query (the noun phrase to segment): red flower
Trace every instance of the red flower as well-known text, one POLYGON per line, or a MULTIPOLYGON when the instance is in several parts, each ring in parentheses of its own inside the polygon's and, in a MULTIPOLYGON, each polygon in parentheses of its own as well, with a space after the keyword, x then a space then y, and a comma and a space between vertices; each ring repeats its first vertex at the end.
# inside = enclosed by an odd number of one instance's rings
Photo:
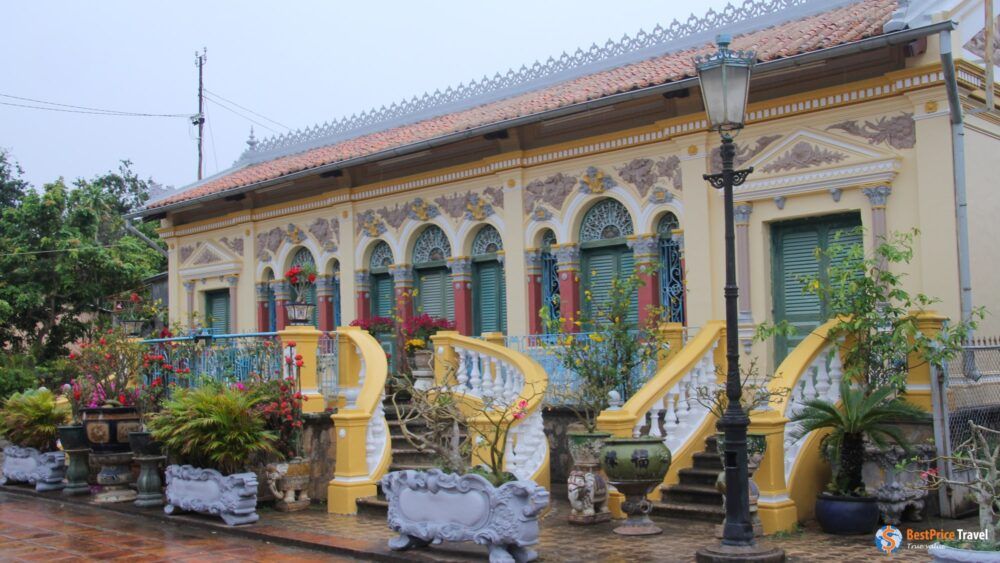
POLYGON ((71 359, 71 360, 76 358, 76 357, 75 353, 71 353, 73 352, 69 353, 68 358, 71 359))
POLYGON ((292 348, 296 347, 296 343, 293 341, 291 341, 286 344, 287 347, 292 348))
POLYGON ((106 345, 107 343, 106 339, 103 337, 102 336, 99 340, 99 344, 102 345, 106 345))
POLYGON ((307 278, 309 282, 310 283, 314 283, 316 279, 316 274, 312 273, 310 273, 307 278))
POLYGON ((133 292, 130 296, 130 301, 134 303, 137 303, 141 301, 141 298, 138 293, 133 292))
POLYGON ((303 358, 304 357, 300 354, 296 354, 294 358, 296 359, 294 360, 302 360, 303 358))
POLYGON ((301 360, 297 360, 295 363, 296 366, 301 368, 302 366, 303 368, 304 362, 301 360))
POLYGON ((123 406, 126 402, 126 396, 123 394, 119 394, 118 399, 119 401, 123 406))

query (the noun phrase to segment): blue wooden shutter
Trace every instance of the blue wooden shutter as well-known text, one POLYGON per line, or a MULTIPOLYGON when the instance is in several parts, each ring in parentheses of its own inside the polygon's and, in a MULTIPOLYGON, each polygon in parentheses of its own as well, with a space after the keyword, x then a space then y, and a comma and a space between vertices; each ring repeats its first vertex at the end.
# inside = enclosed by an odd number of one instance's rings
POLYGON ((503 270, 499 263, 495 261, 489 261, 476 264, 476 272, 474 302, 474 314, 476 318, 476 329, 480 334, 486 332, 504 332, 506 328, 505 292, 503 270))
POLYGON ((206 305, 205 309, 207 318, 205 326, 210 329, 213 334, 229 334, 229 327, 230 311, 229 302, 229 289, 210 291, 205 293, 205 299, 206 305))
POLYGON ((341 287, 339 278, 335 278, 333 282, 333 319, 334 327, 339 327, 341 324, 341 287))
POLYGON ((276 294, 269 281, 268 288, 268 331, 273 332, 277 330, 276 319, 277 321, 276 300, 276 294))

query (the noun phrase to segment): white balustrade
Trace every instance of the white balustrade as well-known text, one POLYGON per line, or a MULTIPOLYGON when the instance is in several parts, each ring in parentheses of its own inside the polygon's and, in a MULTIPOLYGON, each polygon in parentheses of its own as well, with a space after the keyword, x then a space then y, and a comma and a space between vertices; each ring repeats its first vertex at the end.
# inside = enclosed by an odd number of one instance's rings
POLYGON ((385 393, 383 392, 369 421, 366 431, 366 461, 369 474, 375 471, 380 461, 384 456, 389 445, 387 423, 384 408, 385 393))
MULTIPOLYGON (((808 402, 816 399, 836 402, 839 398, 839 385, 843 374, 840 356, 836 352, 840 345, 832 342, 821 350, 810 365, 804 370, 800 378, 793 385, 786 404, 784 414, 785 418, 791 419, 802 412, 808 402)), ((806 435, 795 439, 802 426, 801 423, 791 422, 785 425, 784 438, 785 458, 784 463, 785 479, 789 478, 795 462, 806 440, 806 435)))

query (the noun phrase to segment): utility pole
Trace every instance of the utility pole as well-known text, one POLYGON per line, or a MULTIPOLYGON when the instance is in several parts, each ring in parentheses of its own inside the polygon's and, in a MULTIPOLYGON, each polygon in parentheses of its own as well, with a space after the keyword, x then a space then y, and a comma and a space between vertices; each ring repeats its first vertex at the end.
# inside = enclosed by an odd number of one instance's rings
POLYGON ((203 130, 205 121, 203 107, 204 100, 203 93, 203 69, 207 59, 207 50, 204 46, 202 53, 195 52, 196 58, 196 65, 198 69, 198 113, 192 117, 192 124, 198 126, 198 162, 197 179, 201 180, 203 176, 203 130))

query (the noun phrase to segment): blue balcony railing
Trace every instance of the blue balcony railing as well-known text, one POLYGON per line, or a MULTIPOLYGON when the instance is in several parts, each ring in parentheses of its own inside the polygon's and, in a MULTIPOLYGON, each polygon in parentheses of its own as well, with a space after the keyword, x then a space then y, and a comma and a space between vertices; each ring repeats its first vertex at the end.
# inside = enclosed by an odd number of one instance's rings
POLYGON ((263 380, 281 378, 283 371, 282 347, 276 332, 232 334, 212 334, 207 332, 177 337, 152 339, 140 341, 145 345, 144 356, 150 367, 146 370, 148 379, 160 378, 163 384, 184 387, 196 386, 207 381, 224 382, 240 382, 257 379, 263 380))

